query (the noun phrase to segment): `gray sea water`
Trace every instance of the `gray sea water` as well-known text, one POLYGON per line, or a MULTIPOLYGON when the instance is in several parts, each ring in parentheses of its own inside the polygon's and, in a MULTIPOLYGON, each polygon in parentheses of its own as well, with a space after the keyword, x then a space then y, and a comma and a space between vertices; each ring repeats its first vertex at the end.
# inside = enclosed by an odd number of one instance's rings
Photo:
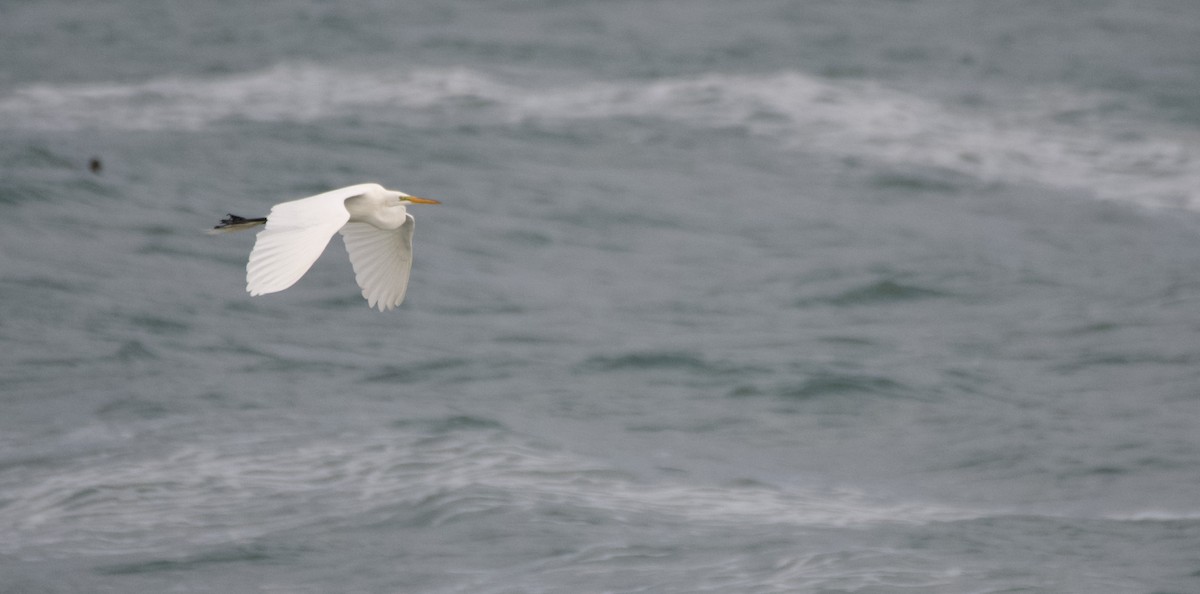
POLYGON ((522 593, 527 592, 1200 593, 1200 4, 1192 0, 622 1, 508 0, 183 2, 42 0, 0 5, 0 592, 522 593), (338 239, 300 283, 280 294, 249 298, 243 271, 254 235, 204 235, 227 212, 261 217, 274 203, 369 180, 445 203, 416 208, 415 265, 406 303, 386 315, 367 308, 338 239))

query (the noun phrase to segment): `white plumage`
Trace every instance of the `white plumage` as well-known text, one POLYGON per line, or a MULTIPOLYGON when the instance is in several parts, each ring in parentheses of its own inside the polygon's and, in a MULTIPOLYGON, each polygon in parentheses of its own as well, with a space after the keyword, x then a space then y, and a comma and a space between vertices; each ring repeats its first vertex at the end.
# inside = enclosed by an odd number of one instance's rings
POLYGON ((346 187, 302 199, 276 204, 265 219, 246 219, 232 215, 214 228, 214 232, 234 231, 265 224, 265 229, 258 234, 247 265, 247 291, 252 295, 268 294, 289 288, 299 280, 319 257, 334 234, 341 231, 359 286, 370 307, 385 311, 400 305, 404 299, 411 269, 414 220, 405 208, 408 203, 438 204, 436 200, 420 198, 370 183, 346 187))

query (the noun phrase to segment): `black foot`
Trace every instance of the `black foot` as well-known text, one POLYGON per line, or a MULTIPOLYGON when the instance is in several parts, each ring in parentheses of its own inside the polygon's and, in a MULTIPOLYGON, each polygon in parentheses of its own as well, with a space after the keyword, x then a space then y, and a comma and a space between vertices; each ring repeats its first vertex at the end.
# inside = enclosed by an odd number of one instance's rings
POLYGON ((265 223, 267 219, 265 217, 259 218, 246 218, 229 213, 226 218, 221 220, 220 224, 214 227, 214 229, 219 229, 232 226, 239 225, 259 223, 265 223))

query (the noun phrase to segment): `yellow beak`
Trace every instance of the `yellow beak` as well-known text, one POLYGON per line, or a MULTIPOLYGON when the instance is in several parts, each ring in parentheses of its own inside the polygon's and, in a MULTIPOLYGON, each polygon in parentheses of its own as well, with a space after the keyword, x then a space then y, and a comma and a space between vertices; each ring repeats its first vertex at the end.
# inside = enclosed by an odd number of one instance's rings
POLYGON ((408 196, 404 200, 412 203, 423 204, 442 204, 438 200, 423 198, 412 196, 408 196))

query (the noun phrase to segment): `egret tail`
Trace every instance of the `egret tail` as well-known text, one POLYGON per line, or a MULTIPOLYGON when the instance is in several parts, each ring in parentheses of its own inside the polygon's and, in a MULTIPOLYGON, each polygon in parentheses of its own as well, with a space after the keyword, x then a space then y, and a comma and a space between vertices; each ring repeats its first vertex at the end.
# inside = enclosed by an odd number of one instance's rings
POLYGON ((245 218, 233 214, 229 214, 220 223, 207 232, 210 234, 219 234, 245 230, 261 225, 265 225, 267 221, 267 217, 253 218, 245 218))

